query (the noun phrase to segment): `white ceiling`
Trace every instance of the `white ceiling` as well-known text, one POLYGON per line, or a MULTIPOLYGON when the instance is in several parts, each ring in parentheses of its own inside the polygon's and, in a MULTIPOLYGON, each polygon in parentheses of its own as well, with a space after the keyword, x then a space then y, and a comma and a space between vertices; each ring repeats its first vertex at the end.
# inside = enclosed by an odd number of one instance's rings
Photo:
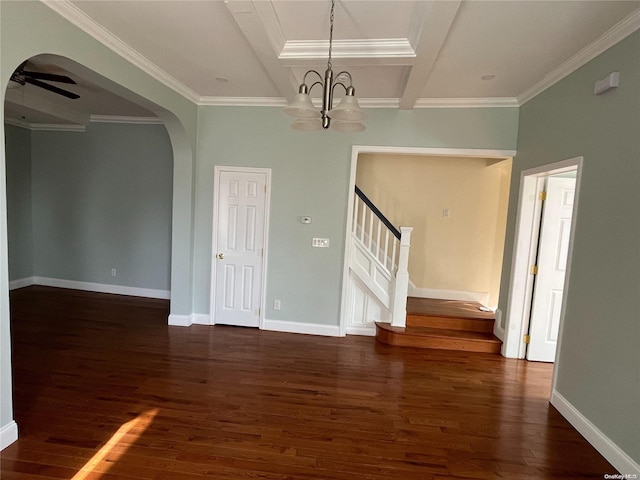
MULTIPOLYGON (((588 0, 557 1, 409 0, 337 0, 333 46, 334 70, 350 71, 361 106, 407 108, 450 105, 518 106, 623 37, 640 27, 640 1, 588 0)), ((211 1, 167 0, 158 1, 44 0, 47 5, 100 40, 116 46, 118 52, 198 104, 281 105, 294 96, 306 70, 312 67, 322 73, 327 63, 330 0, 215 0, 211 1)), ((70 100, 30 86, 11 89, 8 93, 7 117, 25 116, 28 123, 79 123, 79 119, 57 119, 45 108, 43 118, 37 118, 37 104, 56 104, 64 110, 81 112, 83 116, 102 115, 151 116, 149 112, 76 78, 80 100, 70 100), (38 94, 35 102, 26 99, 38 94)), ((31 69, 56 72, 55 57, 35 58, 31 69)), ((316 86, 311 95, 320 96, 316 86)))

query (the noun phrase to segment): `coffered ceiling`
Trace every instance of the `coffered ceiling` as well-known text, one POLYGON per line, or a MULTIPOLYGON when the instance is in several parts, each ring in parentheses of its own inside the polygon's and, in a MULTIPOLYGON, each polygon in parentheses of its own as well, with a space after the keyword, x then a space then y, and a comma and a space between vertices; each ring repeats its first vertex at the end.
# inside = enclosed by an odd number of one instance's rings
MULTIPOLYGON (((640 1, 599 1, 367 0, 336 0, 333 58, 334 71, 347 70, 352 74, 356 93, 363 107, 414 108, 433 106, 518 106, 640 26, 640 1)), ((214 105, 283 105, 294 96, 306 70, 312 68, 322 72, 327 64, 330 0, 109 1, 95 0, 42 0, 54 10, 196 103, 214 105)), ((117 105, 111 97, 101 106, 102 91, 89 89, 84 96, 95 96, 82 109, 84 114, 105 115, 117 105)), ((122 104, 122 115, 143 115, 130 105, 122 104)), ((46 92, 51 102, 74 103, 46 92)), ((43 68, 56 68, 52 58, 40 62, 43 68)), ((311 96, 318 96, 321 89, 315 88, 311 96)))

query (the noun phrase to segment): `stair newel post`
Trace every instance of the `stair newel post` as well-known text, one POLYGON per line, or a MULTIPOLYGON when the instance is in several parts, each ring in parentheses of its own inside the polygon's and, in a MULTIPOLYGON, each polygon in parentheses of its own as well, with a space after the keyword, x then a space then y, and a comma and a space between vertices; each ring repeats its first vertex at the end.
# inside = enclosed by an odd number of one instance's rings
POLYGON ((400 245, 398 261, 398 268, 396 274, 394 287, 392 317, 391 326, 396 327, 405 327, 406 323, 406 310, 409 280, 408 265, 410 242, 411 234, 414 227, 400 227, 401 236, 400 241, 400 245))

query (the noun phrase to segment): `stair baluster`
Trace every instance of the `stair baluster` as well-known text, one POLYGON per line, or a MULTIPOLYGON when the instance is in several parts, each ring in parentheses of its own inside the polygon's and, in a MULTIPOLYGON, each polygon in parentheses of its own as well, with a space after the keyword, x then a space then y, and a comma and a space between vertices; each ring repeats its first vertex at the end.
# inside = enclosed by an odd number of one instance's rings
POLYGON ((360 189, 355 187, 352 234, 355 243, 354 254, 368 257, 368 268, 364 268, 352 258, 352 269, 369 288, 372 294, 390 311, 392 326, 404 326, 406 321, 406 302, 409 281, 408 264, 410 241, 412 227, 406 227, 396 228, 364 194, 360 189))

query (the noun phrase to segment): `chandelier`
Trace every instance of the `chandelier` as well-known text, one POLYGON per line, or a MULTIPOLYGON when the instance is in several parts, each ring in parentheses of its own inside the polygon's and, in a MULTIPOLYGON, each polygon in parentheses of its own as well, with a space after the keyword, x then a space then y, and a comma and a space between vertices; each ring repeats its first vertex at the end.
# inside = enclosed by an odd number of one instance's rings
POLYGON ((335 77, 335 82, 331 63, 334 20, 335 0, 331 1, 328 61, 324 78, 315 70, 306 71, 294 101, 284 108, 283 112, 297 119, 291 126, 296 130, 310 131, 330 128, 334 130, 346 132, 359 132, 365 129, 361 121, 365 118, 365 114, 360 107, 356 98, 351 75, 346 71, 339 72, 335 77), (322 89, 322 107, 319 112, 314 106, 309 93, 316 85, 320 85, 322 89), (333 109, 333 99, 334 89, 339 86, 345 89, 345 95, 338 106, 333 109), (307 79, 308 75, 317 76, 318 80, 308 86, 307 79))

